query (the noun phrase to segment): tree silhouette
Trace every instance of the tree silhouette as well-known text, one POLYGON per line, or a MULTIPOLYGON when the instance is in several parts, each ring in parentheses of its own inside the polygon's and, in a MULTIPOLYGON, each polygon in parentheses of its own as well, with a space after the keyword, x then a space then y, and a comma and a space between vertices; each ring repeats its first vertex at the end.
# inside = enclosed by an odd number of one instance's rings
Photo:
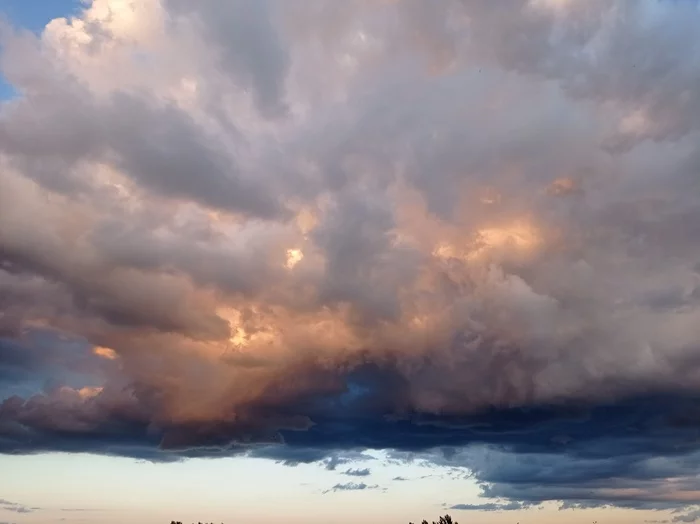
MULTIPOLYGON (((438 521, 436 523, 434 520, 432 524, 457 524, 459 523, 453 521, 451 516, 450 515, 446 515, 444 516, 440 516, 438 521)), ((430 524, 427 520, 423 520, 421 524, 430 524)), ((413 524, 411 521, 409 524, 413 524)))

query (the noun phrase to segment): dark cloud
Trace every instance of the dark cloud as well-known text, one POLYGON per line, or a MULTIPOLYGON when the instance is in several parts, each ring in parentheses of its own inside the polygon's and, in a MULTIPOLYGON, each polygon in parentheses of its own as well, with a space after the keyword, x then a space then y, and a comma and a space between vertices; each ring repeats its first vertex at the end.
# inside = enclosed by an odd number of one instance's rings
MULTIPOLYGON (((331 457, 324 460, 325 469, 331 471, 335 471, 339 465, 347 463, 349 459, 336 455, 331 457)), ((317 460, 319 455, 319 450, 309 450, 311 453, 311 461, 317 460)), ((286 455, 286 450, 284 452, 286 455)))
MULTIPOLYGON (((696 518, 700 378, 700 208, 697 148, 700 62, 699 9, 690 3, 641 1, 440 0, 428 9, 420 2, 288 2, 239 0, 227 4, 143 1, 121 16, 87 5, 76 20, 54 20, 40 36, 1 27, 2 71, 19 96, 0 105, 0 453, 88 452, 158 461, 238 455, 266 458, 291 465, 314 462, 353 477, 370 474, 351 463, 367 460, 366 449, 389 449, 396 460, 418 460, 473 476, 487 501, 460 509, 507 510, 557 501, 563 509, 607 506, 677 510, 674 519, 696 518)), ((349 482, 330 491, 378 488, 349 482)))

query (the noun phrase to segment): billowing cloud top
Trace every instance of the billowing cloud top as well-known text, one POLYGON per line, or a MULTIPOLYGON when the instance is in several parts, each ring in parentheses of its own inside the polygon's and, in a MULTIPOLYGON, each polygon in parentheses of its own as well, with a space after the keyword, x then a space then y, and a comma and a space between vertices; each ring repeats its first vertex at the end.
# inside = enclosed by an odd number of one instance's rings
POLYGON ((559 500, 570 506, 602 505, 673 508, 700 502, 695 466, 700 463, 700 182, 697 143, 700 124, 700 12, 695 3, 648 0, 375 0, 287 2, 283 0, 94 0, 75 18, 53 20, 39 36, 2 25, 2 72, 18 93, 0 106, 0 395, 0 452, 85 451, 168 460, 184 457, 251 453, 295 463, 373 447, 469 468, 499 509, 559 500))

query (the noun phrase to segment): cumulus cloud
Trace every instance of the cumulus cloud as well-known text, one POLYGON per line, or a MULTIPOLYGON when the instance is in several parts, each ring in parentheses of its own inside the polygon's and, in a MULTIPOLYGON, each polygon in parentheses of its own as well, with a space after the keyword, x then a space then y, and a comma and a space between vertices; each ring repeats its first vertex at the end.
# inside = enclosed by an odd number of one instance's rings
POLYGON ((697 175, 700 95, 700 10, 691 2, 626 1, 440 0, 429 6, 415 0, 289 3, 280 0, 217 2, 91 0, 72 18, 52 20, 39 36, 4 25, 0 29, 1 71, 18 95, 0 104, 0 453, 87 452, 165 460, 246 453, 291 464, 323 460, 331 471, 369 448, 396 450, 405 460, 417 454, 437 464, 466 468, 483 487, 484 509, 558 501, 565 507, 614 506, 664 509, 687 508, 700 502, 696 477, 700 351, 700 183, 697 175))

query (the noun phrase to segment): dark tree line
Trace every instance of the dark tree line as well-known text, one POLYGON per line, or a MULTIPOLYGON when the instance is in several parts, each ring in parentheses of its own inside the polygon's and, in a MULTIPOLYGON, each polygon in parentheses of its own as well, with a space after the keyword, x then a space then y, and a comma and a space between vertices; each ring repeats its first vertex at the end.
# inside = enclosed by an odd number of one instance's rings
MULTIPOLYGON (((446 515, 444 516, 440 516, 438 521, 433 521, 432 524, 458 524, 457 522, 453 521, 450 515, 446 515)), ((171 521, 171 524, 184 524, 180 521, 171 521)), ((423 520, 420 524, 431 524, 427 520, 423 520)), ((203 524, 201 521, 196 524, 203 524)), ((213 523, 203 523, 206 524, 215 524, 213 523)), ((413 524, 411 521, 409 524, 413 524)))
MULTIPOLYGON (((432 524, 457 524, 459 523, 453 521, 451 516, 450 515, 446 515, 444 516, 440 516, 438 521, 437 522, 433 521, 432 524)), ((421 524, 431 524, 426 520, 424 519, 421 524)), ((411 521, 409 524, 413 524, 411 521)))
MULTIPOLYGON (((176 521, 172 520, 170 524, 184 524, 180 521, 176 521)), ((205 523, 199 522, 196 524, 215 524, 213 523, 205 523)), ((193 522, 192 524, 194 524, 193 522)))

